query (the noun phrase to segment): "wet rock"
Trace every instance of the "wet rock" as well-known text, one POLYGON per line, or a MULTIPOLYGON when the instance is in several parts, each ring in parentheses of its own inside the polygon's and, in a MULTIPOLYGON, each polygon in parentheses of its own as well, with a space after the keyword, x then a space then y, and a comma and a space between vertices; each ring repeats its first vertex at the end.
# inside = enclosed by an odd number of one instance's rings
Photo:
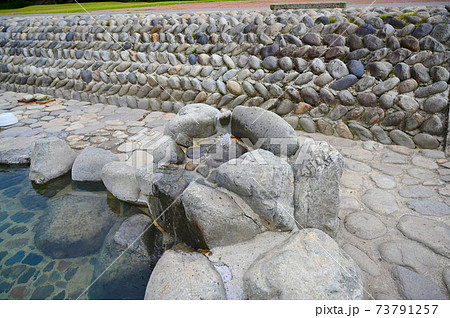
POLYGON ((62 195, 50 200, 49 205, 49 213, 41 217, 40 221, 35 228, 35 244, 43 253, 53 258, 69 258, 89 255, 99 250, 106 235, 113 224, 115 219, 114 213, 109 208, 106 201, 106 197, 100 197, 80 195, 62 195))
POLYGON ((66 173, 71 169, 76 156, 75 152, 71 149, 65 141, 57 138, 49 138, 36 141, 33 151, 30 158, 30 171, 29 176, 31 180, 39 184, 45 183, 66 173))
POLYGON ((95 284, 90 287, 88 292, 90 299, 143 299, 152 268, 162 253, 161 243, 161 236, 156 228, 151 226, 152 223, 150 217, 142 214, 137 214, 127 218, 123 221, 117 221, 108 234, 100 251, 98 261, 95 265, 94 270, 93 277, 98 278, 95 284))
POLYGON ((336 242, 320 230, 314 229, 306 229, 292 234, 286 241, 273 249, 261 255, 250 267, 244 275, 244 290, 250 299, 363 299, 363 284, 362 277, 357 266, 351 258, 341 252, 336 242), (320 264, 310 258, 311 252, 318 256, 321 260, 320 264), (288 267, 289 271, 283 270, 284 265, 288 267), (284 264, 283 268, 275 264, 284 264))

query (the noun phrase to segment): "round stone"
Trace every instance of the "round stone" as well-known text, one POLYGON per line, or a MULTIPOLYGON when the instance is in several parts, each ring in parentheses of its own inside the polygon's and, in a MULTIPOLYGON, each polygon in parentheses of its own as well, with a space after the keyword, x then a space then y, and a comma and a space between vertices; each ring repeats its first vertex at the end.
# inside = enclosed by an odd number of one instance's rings
POLYGON ((386 191, 378 189, 368 189, 364 194, 361 199, 364 204, 373 211, 380 214, 385 215, 390 214, 398 210, 398 205, 396 200, 394 196, 390 193, 386 191))
POLYGON ((442 217, 450 214, 450 207, 446 204, 433 200, 413 200, 407 202, 407 206, 411 209, 423 215, 442 217))
POLYGON ((368 240, 377 238, 382 236, 387 233, 386 227, 380 219, 375 216, 368 213, 362 212, 355 212, 346 216, 344 223, 346 230, 352 234, 362 239, 368 240))

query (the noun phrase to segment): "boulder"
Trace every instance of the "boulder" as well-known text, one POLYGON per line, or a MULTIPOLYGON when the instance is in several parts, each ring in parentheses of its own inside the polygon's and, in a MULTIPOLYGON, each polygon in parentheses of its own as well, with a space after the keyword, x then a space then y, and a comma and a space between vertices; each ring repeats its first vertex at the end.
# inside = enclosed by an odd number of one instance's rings
POLYGON ((284 155, 291 156, 298 150, 298 141, 294 128, 285 121, 279 116, 272 112, 260 108, 254 107, 238 106, 232 111, 231 130, 232 135, 238 138, 247 138, 257 148, 268 150, 277 155, 284 155))
POLYGON ((168 136, 163 136, 157 141, 157 145, 153 151, 153 162, 156 164, 178 164, 183 163, 185 159, 185 155, 183 151, 173 139, 168 136))
POLYGON ((77 157, 74 162, 72 168, 72 180, 77 181, 102 181, 102 169, 104 165, 110 162, 117 161, 119 160, 115 154, 110 151, 103 149, 90 146, 82 151, 77 157))
POLYGON ((72 167, 72 165, 76 157, 75 153, 66 142, 58 138, 50 138, 46 139, 41 139, 36 141, 30 159, 30 167, 29 178, 33 181, 39 184, 43 184, 68 172, 72 167))
POLYGON ((226 292, 227 300, 243 300, 248 298, 244 291, 243 281, 243 277, 245 273, 255 260, 262 254, 272 249, 286 240, 289 236, 291 232, 269 232, 269 231, 257 235, 253 239, 233 245, 212 248, 208 257, 222 277, 226 292))
POLYGON ((120 200, 130 202, 137 202, 139 198, 140 188, 136 178, 136 169, 122 162, 111 162, 104 165, 102 169, 102 180, 105 186, 108 190, 113 195, 120 200))
POLYGON ((330 235, 335 236, 337 232, 339 224, 338 216, 340 201, 340 180, 342 175, 344 164, 344 158, 339 152, 326 142, 316 142, 311 139, 307 139, 290 161, 294 174, 294 197, 295 219, 297 223, 301 228, 306 227, 311 227, 320 229, 330 235))
POLYGON ((89 289, 89 299, 143 299, 145 294, 146 287, 151 273, 151 268, 156 264, 157 260, 163 253, 162 249, 161 234, 151 223, 150 217, 142 214, 137 214, 122 220, 118 220, 107 236, 99 253, 98 262, 95 266, 93 276, 94 279, 98 279, 89 289))
POLYGON ((295 227, 293 199, 294 188, 293 183, 293 173, 291 168, 287 162, 274 155, 268 151, 259 149, 247 153, 236 159, 231 160, 221 165, 217 170, 217 181, 218 185, 239 195, 253 210, 257 214, 265 221, 264 226, 271 230, 291 230, 295 227))
POLYGON ((7 137, 1 138, 0 147, 0 164, 26 164, 30 162, 30 156, 33 149, 36 138, 26 137, 7 137))
POLYGON ((145 300, 222 300, 226 299, 225 289, 220 275, 209 260, 203 254, 181 248, 177 248, 166 251, 160 259, 153 270, 146 289, 145 296, 145 300))
POLYGON ((244 275, 244 291, 250 299, 291 299, 300 300, 304 299, 339 300, 347 300, 362 299, 364 295, 363 277, 354 261, 343 251, 339 247, 335 241, 318 229, 305 229, 294 233, 285 241, 257 258, 244 275))
POLYGON ((191 146, 185 143, 184 139, 201 138, 208 137, 216 133, 216 119, 220 114, 219 110, 206 104, 197 103, 199 104, 192 104, 182 107, 175 117, 166 125, 164 134, 171 137, 179 144, 186 146, 191 146))
POLYGON ((208 186, 196 183, 192 183, 182 194, 181 199, 186 215, 187 219, 198 228, 209 248, 234 244, 251 239, 262 231, 257 223, 262 223, 257 216, 237 195, 227 194, 227 192, 220 188, 214 189, 208 186))
POLYGON ((99 250, 108 232, 113 225, 115 220, 115 215, 109 208, 107 203, 106 196, 102 197, 73 194, 59 196, 54 198, 49 201, 49 213, 43 215, 34 230, 36 234, 34 239, 37 247, 45 254, 53 258, 68 258, 84 256, 92 254, 99 250))

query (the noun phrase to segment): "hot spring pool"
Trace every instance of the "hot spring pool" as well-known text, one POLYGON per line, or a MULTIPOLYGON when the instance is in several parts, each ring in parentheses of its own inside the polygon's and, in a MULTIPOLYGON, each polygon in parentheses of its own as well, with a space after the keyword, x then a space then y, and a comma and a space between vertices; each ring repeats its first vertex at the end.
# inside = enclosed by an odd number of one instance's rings
MULTIPOLYGON (((69 175, 57 179, 44 186, 32 184, 28 177, 28 167, 0 166, 0 299, 143 299, 147 282, 151 271, 151 266, 137 275, 127 275, 129 271, 128 264, 117 262, 117 266, 112 266, 106 276, 114 275, 114 283, 97 280, 89 290, 85 291, 111 261, 120 251, 114 251, 105 243, 109 236, 107 232, 115 230, 125 218, 142 212, 141 208, 118 201, 107 192, 101 183, 89 184, 72 182, 69 175), (63 254, 53 253, 51 244, 46 246, 44 251, 37 246, 36 242, 43 229, 56 227, 48 224, 56 203, 63 199, 62 206, 66 205, 75 214, 92 205, 100 208, 103 213, 107 213, 113 225, 105 230, 100 239, 93 240, 81 246, 74 246, 64 250, 63 254), (83 198, 89 198, 90 204, 83 203, 83 198)), ((162 251, 158 248, 161 234, 155 229, 151 228, 145 235, 146 245, 153 247, 149 252, 155 263, 162 251)), ((83 235, 83 226, 80 222, 79 234, 83 235)))

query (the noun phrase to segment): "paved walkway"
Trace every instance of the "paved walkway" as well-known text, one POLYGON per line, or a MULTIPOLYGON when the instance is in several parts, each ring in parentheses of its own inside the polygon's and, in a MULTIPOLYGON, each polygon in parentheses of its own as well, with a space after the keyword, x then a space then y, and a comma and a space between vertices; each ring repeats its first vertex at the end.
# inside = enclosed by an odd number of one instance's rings
MULTIPOLYGON (((372 141, 362 142, 316 134, 298 133, 301 138, 310 137, 317 140, 326 140, 338 149, 346 159, 342 182, 341 227, 336 240, 358 264, 366 275, 368 298, 387 299, 416 298, 423 294, 430 295, 439 290, 449 299, 450 280, 450 163, 442 151, 413 149, 397 146, 385 146, 372 141)), ((25 94, 4 91, 0 96, 0 112, 14 112, 20 123, 6 130, 0 130, 0 139, 6 137, 23 137, 38 138, 54 135, 65 138, 72 148, 80 150, 90 145, 107 149, 119 154, 121 160, 137 165, 144 165, 153 159, 142 147, 161 137, 165 124, 175 115, 163 113, 69 100, 58 100, 45 105, 17 103, 25 94)))

